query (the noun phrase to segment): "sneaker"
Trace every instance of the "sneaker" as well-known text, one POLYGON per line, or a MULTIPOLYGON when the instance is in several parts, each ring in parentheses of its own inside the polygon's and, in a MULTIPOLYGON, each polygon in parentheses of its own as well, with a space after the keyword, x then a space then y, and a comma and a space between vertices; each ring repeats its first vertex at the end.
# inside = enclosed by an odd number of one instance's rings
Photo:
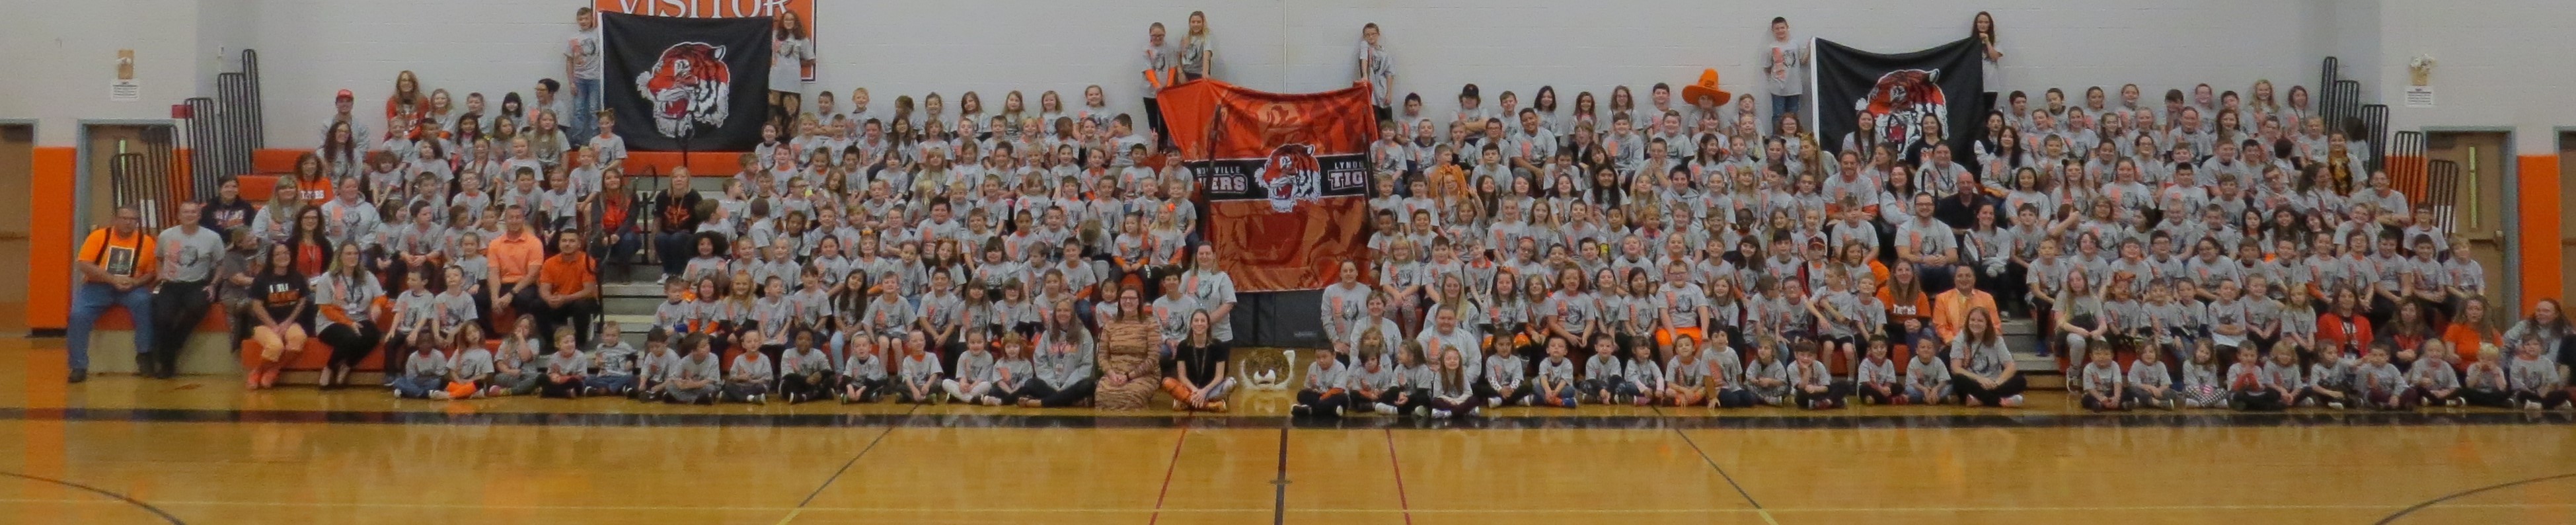
POLYGON ((88 375, 86 370, 82 369, 73 369, 68 373, 67 382, 71 384, 78 384, 86 381, 88 375))
POLYGON ((2295 406, 2302 407, 2314 407, 2318 405, 2317 399, 2309 398, 2307 399, 2300 399, 2295 402, 2295 406))
MULTIPOLYGON (((1861 396, 1860 398, 1862 405, 1877 405, 1876 400, 1869 396, 1861 396)), ((1890 400, 1891 404, 1901 404, 1901 397, 1892 397, 1890 400)))
MULTIPOLYGON (((1414 409, 1412 414, 1416 417, 1428 417, 1432 412, 1430 408, 1426 406, 1421 406, 1414 409)), ((2533 410, 2537 410, 2537 403, 2532 403, 2533 410)))
MULTIPOLYGON (((2342 410, 2347 407, 2342 402, 2336 401, 2330 401, 2323 404, 2328 408, 2338 410, 2342 410)), ((2303 403, 2303 406, 2312 406, 2315 404, 2311 402, 2312 403, 2303 403)))
POLYGON ((1397 412, 1397 408, 1389 404, 1383 403, 1377 403, 1373 405, 1374 412, 1381 415, 1395 415, 1397 412))
POLYGON ((999 406, 1002 404, 1000 398, 993 396, 986 396, 981 399, 983 405, 988 406, 999 406))
POLYGON ((763 405, 767 404, 768 399, 768 395, 764 394, 756 394, 749 397, 749 401, 753 404, 758 404, 763 405))
POLYGON ((658 276, 654 284, 658 286, 666 284, 670 276, 666 274, 658 276))
POLYGON ((1205 404, 1205 410, 1220 413, 1228 411, 1228 406, 1225 401, 1220 400, 1216 401, 1210 401, 1205 404))
POLYGON ((2464 399, 2454 398, 2446 401, 2445 404, 2450 407, 2461 407, 2465 405, 2464 399))
POLYGON ((1433 409, 1429 411, 1430 417, 1436 419, 1447 419, 1451 417, 1452 413, 1446 410, 1433 409))
POLYGON ((1036 399, 1023 399, 1017 405, 1023 408, 1042 408, 1042 403, 1036 399))
POLYGON ((1475 417, 1481 417, 1482 413, 1482 407, 1477 407, 1475 408, 1471 408, 1467 413, 1468 416, 1475 417))
POLYGON ((452 398, 452 395, 443 390, 434 390, 427 393, 427 398, 433 400, 448 400, 452 398))
POLYGON ((1648 406, 1652 401, 1651 397, 1645 396, 1637 396, 1632 399, 1634 405, 1641 407, 1648 406))
POLYGON ((1344 415, 1344 407, 1337 406, 1332 409, 1331 414, 1334 417, 1340 417, 1344 415))
POLYGON ((2024 401, 2024 397, 2018 394, 2013 396, 2000 400, 1999 406, 2007 408, 2017 408, 2023 405, 2024 401))
POLYGON ((2160 401, 2160 406, 2167 410, 2173 410, 2177 408, 2177 402, 2169 399, 2160 401))
POLYGON ((1487 406, 1502 406, 1504 402, 1503 398, 1496 396, 1498 397, 1491 397, 1487 398, 1487 406))
POLYGON ((1312 416, 1312 410, 1309 406, 1303 405, 1296 405, 1291 407, 1290 411, 1292 416, 1301 417, 1312 416))
POLYGON ((2533 411, 2542 410, 2542 405, 2535 401, 2526 401, 2523 405, 2524 409, 2533 411))

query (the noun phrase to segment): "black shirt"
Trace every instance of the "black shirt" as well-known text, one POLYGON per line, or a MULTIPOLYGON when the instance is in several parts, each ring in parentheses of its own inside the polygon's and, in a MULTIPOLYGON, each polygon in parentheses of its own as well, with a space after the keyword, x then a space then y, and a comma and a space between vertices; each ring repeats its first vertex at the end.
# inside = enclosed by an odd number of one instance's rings
POLYGON ((266 274, 256 278, 250 289, 250 293, 268 313, 271 319, 301 325, 310 330, 315 309, 309 306, 310 295, 309 282, 305 279, 290 273, 286 275, 266 274), (295 312, 300 303, 306 303, 299 315, 292 320, 284 317, 295 312))
POLYGON ((705 218, 697 212, 697 208, 703 197, 692 189, 680 188, 675 191, 666 190, 655 198, 654 209, 658 214, 660 231, 666 233, 683 233, 696 231, 705 218))
POLYGON ((1174 361, 1181 368, 1186 368, 1185 375, 1191 383, 1204 387, 1218 379, 1217 370, 1219 365, 1230 362, 1230 344, 1211 339, 1210 343, 1204 346, 1191 345, 1186 339, 1176 349, 1174 361))

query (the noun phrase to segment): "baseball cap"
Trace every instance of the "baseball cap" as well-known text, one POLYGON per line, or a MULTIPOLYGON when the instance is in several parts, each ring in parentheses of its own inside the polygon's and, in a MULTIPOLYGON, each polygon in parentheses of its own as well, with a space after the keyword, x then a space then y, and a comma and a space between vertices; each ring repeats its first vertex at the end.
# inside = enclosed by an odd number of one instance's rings
POLYGON ((347 89, 342 89, 337 91, 336 98, 345 98, 354 99, 353 92, 347 89))

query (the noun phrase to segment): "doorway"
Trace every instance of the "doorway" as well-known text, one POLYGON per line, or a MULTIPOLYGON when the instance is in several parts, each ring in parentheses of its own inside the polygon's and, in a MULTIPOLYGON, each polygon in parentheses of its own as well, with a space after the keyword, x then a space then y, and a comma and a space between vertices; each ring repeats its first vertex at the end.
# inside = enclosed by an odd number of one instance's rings
POLYGON ((2514 304, 2519 278, 2506 263, 2507 249, 2519 248, 2505 232, 2505 223, 2515 210, 2506 204, 2507 165, 2513 158, 2508 150, 2510 135, 2506 132, 2473 131, 2469 132, 2431 132, 2426 135, 2426 159, 2434 163, 2447 161, 2458 165, 2460 193, 2459 201, 2454 209, 2455 235, 2466 238, 2472 248, 2474 258, 2485 269, 2487 297, 2491 304, 2514 304))
POLYGON ((174 128, 167 124, 90 124, 84 126, 81 164, 86 167, 80 175, 79 187, 88 189, 80 213, 74 214, 81 230, 104 223, 117 206, 135 206, 141 213, 146 231, 157 231, 175 217, 176 204, 186 196, 173 193, 174 128))
MULTIPOLYGON (((34 136, 34 126, 27 124, 0 125, 0 195, 32 195, 34 136)), ((29 236, 31 232, 31 208, 22 206, 0 206, 0 260, 29 261, 29 236)), ((22 305, 28 300, 28 284, 25 279, 0 279, 0 304, 22 305)))

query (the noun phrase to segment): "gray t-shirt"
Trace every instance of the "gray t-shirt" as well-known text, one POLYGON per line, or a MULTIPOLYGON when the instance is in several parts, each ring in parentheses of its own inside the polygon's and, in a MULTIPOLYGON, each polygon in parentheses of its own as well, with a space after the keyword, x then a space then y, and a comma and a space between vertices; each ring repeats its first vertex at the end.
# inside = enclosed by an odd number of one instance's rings
POLYGON ((582 32, 570 39, 566 54, 567 59, 573 61, 572 68, 573 79, 594 80, 601 78, 602 69, 601 62, 601 45, 600 32, 596 29, 582 32))
POLYGON ((211 279, 216 265, 225 251, 222 236, 209 228, 194 227, 195 233, 188 233, 186 226, 174 226, 161 231, 157 243, 161 252, 158 256, 162 264, 160 271, 163 278, 170 281, 201 282, 211 279))

